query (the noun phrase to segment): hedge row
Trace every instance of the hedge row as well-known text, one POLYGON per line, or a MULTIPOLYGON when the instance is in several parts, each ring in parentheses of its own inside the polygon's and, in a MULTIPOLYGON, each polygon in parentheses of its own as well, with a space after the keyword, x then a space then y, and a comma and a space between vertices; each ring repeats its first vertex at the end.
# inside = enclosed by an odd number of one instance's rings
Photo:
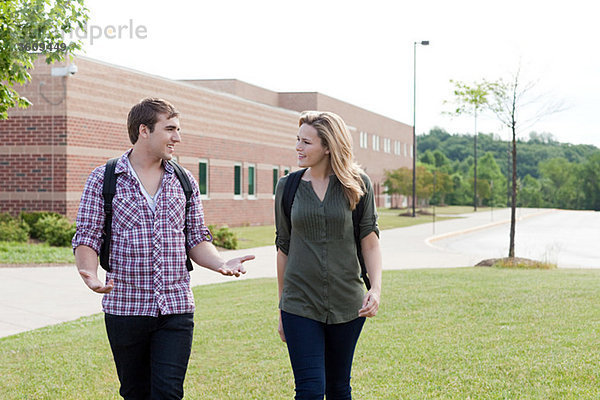
POLYGON ((27 242, 29 238, 39 240, 47 243, 53 246, 62 246, 66 247, 71 245, 71 240, 75 232, 75 224, 71 223, 66 217, 60 214, 52 212, 43 211, 41 212, 23 212, 16 218, 7 213, 0 213, 0 241, 27 242))
MULTIPOLYGON (((0 241, 27 242, 29 238, 39 240, 47 243, 53 246, 70 246, 72 237, 75 233, 76 227, 64 216, 60 214, 52 212, 43 211, 41 212, 23 212, 16 218, 7 213, 0 213, 0 241)), ((236 234, 226 227, 217 228, 211 224, 209 228, 213 236, 213 243, 217 246, 229 249, 236 249, 238 245, 236 234)))

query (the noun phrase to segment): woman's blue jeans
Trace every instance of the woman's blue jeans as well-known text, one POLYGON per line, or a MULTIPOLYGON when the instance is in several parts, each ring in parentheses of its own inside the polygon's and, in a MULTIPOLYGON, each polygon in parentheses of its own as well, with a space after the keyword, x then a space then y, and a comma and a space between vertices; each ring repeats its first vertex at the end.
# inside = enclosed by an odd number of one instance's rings
POLYGON ((296 388, 295 400, 322 400, 326 394, 328 400, 344 400, 351 399, 351 388, 350 383, 352 362, 356 344, 365 321, 365 318, 360 317, 347 323, 337 324, 327 324, 281 311, 282 323, 295 380, 296 388))

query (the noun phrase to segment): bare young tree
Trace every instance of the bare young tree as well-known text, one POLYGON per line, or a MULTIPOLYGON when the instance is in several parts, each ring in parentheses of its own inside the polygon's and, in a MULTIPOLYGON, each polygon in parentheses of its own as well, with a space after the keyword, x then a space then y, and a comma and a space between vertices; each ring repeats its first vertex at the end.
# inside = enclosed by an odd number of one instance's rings
POLYGON ((531 127, 541 119, 547 116, 564 110, 563 101, 548 101, 541 95, 534 96, 532 92, 537 82, 530 82, 522 83, 520 79, 520 67, 508 82, 501 79, 495 82, 486 83, 491 95, 486 106, 497 118, 500 122, 510 130, 512 135, 512 174, 511 197, 511 217, 509 251, 508 257, 515 258, 516 203, 517 195, 517 133, 531 127), (534 111, 530 111, 531 106, 535 106, 534 111))

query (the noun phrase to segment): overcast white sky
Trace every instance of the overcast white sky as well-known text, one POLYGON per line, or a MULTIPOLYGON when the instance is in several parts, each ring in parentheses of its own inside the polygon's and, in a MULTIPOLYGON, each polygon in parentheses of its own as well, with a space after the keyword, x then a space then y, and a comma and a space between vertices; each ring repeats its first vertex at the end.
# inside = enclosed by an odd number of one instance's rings
MULTIPOLYGON (((600 30, 593 1, 513 0, 494 1, 438 0, 406 2, 402 1, 308 0, 298 1, 252 0, 189 1, 185 0, 86 0, 91 16, 89 24, 101 27, 124 25, 143 26, 147 32, 145 38, 132 37, 123 29, 121 38, 85 39, 85 56, 172 79, 236 78, 274 91, 317 91, 411 125, 413 121, 413 43, 428 39, 431 45, 417 47, 417 102, 416 125, 418 135, 437 125, 452 133, 473 133, 473 118, 468 116, 451 118, 441 113, 449 107, 442 103, 453 98, 450 79, 470 82, 485 79, 509 78, 521 64, 522 81, 537 81, 536 91, 550 100, 563 100, 568 108, 543 120, 519 135, 525 139, 531 130, 551 133, 561 142, 593 144, 600 147, 600 126, 596 117, 600 108, 600 30)), ((478 119, 479 132, 494 132, 506 139, 509 133, 492 117, 478 119)))

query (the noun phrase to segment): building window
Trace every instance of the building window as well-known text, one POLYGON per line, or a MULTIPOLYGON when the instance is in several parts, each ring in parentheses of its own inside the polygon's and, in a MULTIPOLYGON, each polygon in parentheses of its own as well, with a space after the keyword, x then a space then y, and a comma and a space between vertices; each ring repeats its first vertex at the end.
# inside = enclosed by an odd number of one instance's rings
POLYGON ((251 198, 256 198, 256 169, 255 165, 250 164, 252 165, 248 165, 248 197, 251 198))
POLYGON ((368 146, 368 133, 366 132, 361 131, 360 134, 360 147, 363 148, 367 148, 368 146))
POLYGON ((404 155, 406 158, 408 154, 407 149, 408 146, 406 142, 404 145, 404 155))
POLYGON ((290 170, 289 168, 284 168, 284 176, 289 174, 290 170))
POLYGON ((241 164, 237 164, 235 165, 234 166, 234 198, 241 198, 242 194, 242 166, 241 164))
POLYGON ((391 151, 391 139, 387 138, 385 138, 383 139, 384 145, 384 152, 386 153, 390 153, 391 151))
POLYGON ((199 190, 201 198, 208 198, 208 160, 199 160, 199 190))
POLYGON ((378 151, 380 150, 379 137, 378 135, 373 135, 372 138, 372 144, 373 150, 378 151))
POLYGON ((279 167, 275 166, 272 169, 273 184, 272 191, 273 195, 275 195, 276 189, 277 184, 279 179, 279 167))

